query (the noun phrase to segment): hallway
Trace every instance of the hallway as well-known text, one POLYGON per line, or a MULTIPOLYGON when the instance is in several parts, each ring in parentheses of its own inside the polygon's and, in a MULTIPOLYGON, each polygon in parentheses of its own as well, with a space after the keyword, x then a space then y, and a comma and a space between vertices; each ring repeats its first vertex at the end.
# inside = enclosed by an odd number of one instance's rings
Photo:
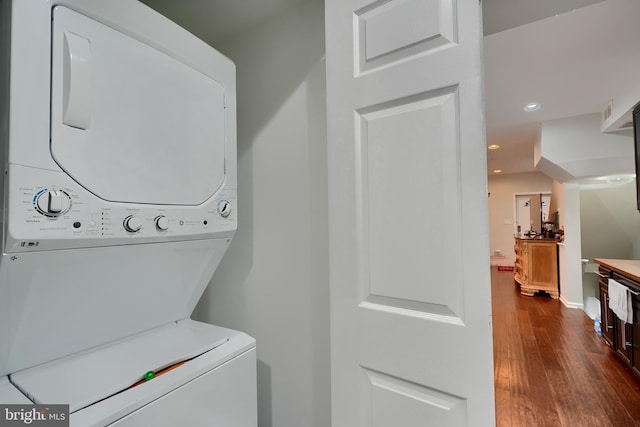
POLYGON ((492 267, 492 297, 496 407, 496 418, 498 427, 525 426, 586 426, 635 427, 640 426, 640 383, 597 335, 593 328, 593 322, 582 310, 566 308, 560 301, 544 296, 527 297, 521 295, 513 279, 513 272, 499 272, 496 267, 492 267))

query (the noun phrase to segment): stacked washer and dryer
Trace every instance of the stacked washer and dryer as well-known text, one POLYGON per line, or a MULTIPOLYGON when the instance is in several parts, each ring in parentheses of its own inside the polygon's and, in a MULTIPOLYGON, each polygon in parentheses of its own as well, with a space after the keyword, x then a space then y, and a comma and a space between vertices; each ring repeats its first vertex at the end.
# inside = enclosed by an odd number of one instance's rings
POLYGON ((243 333, 191 320, 190 315, 228 247, 237 226, 235 66, 230 60, 170 21, 134 0, 14 0, 1 2, 0 134, 3 174, 0 276, 0 403, 70 404, 71 426, 256 426, 256 352, 254 339, 243 333))

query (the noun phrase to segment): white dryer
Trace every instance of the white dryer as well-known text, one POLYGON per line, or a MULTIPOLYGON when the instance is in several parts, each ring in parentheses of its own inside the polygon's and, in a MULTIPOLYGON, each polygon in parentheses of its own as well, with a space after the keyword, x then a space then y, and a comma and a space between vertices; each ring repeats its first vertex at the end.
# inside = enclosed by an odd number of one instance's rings
POLYGON ((190 316, 237 229, 236 128, 235 66, 230 60, 170 21, 134 0, 14 0, 1 2, 0 157, 5 169, 1 200, 4 217, 1 231, 0 284, 0 399, 28 398, 33 403, 70 404, 71 426, 133 425, 256 426, 256 377, 255 340, 243 333, 190 320, 190 316))

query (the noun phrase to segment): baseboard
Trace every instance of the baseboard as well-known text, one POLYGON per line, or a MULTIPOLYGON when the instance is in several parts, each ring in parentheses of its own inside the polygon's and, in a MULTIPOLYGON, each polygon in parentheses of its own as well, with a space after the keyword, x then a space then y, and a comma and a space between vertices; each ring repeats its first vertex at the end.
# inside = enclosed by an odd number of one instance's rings
POLYGON ((559 299, 566 307, 571 308, 583 309, 584 311, 584 304, 582 303, 575 303, 567 301, 562 295, 561 295, 559 299))

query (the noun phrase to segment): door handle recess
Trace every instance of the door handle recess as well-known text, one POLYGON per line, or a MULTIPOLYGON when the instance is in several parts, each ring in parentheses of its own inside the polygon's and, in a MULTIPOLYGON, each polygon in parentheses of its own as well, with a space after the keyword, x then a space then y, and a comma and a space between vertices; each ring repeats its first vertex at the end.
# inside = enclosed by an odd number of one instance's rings
POLYGON ((90 44, 89 40, 70 32, 64 32, 63 63, 63 124, 80 129, 88 129, 90 120, 90 71, 91 59, 90 44))

